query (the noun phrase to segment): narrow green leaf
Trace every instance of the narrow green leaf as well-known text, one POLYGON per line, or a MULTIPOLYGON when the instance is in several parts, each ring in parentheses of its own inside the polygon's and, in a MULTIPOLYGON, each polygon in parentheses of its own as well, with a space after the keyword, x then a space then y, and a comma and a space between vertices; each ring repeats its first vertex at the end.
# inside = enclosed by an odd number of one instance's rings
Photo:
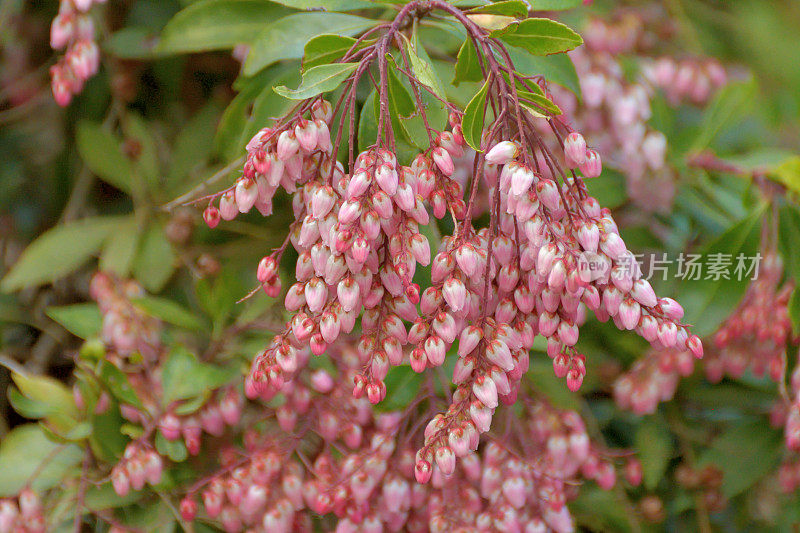
POLYGON ((159 223, 154 223, 147 229, 142 237, 141 245, 133 264, 132 271, 137 280, 150 292, 157 293, 161 291, 175 270, 175 261, 176 257, 174 249, 167 239, 163 227, 159 223))
POLYGON ((778 239, 779 250, 784 262, 788 277, 800 284, 800 253, 797 252, 800 250, 800 209, 796 206, 788 202, 779 208, 778 239))
POLYGON ((502 29, 491 32, 490 37, 498 38, 511 45, 523 48, 533 55, 546 55, 569 51, 584 43, 582 38, 568 26, 546 18, 530 18, 519 22, 515 22, 502 29))
POLYGON ((196 168, 206 163, 213 150, 214 132, 220 120, 221 109, 217 102, 211 101, 192 116, 178 134, 172 148, 170 166, 165 181, 170 192, 178 186, 183 185, 182 180, 196 168))
POLYGON ((701 279, 686 279, 680 284, 681 290, 677 299, 681 302, 685 310, 684 322, 693 326, 692 332, 702 337, 713 333, 735 308, 748 286, 753 273, 739 279, 735 271, 739 255, 745 259, 744 266, 748 267, 759 250, 761 221, 763 210, 763 206, 755 212, 731 227, 699 252, 701 264, 706 265, 714 256, 727 257, 730 262, 729 279, 710 279, 705 268, 701 273, 701 279))
POLYGON ((311 38, 324 33, 348 36, 356 35, 373 26, 376 22, 372 20, 357 16, 339 13, 314 12, 310 13, 297 13, 284 17, 264 26, 262 21, 270 19, 258 19, 262 24, 262 31, 254 40, 244 67, 244 75, 251 76, 264 68, 278 61, 286 59, 296 59, 302 57, 305 45, 311 38))
POLYGON ((636 431, 634 439, 634 446, 642 465, 644 486, 649 490, 654 490, 663 477, 673 452, 673 440, 664 420, 657 416, 646 417, 636 431))
POLYGON ((479 58, 474 46, 472 40, 467 38, 459 50, 455 67, 455 74, 452 82, 456 87, 461 81, 474 82, 483 81, 483 73, 481 69, 479 58))
POLYGON ((378 133, 378 125, 375 110, 376 106, 377 94, 374 89, 366 99, 360 113, 358 127, 358 147, 359 151, 364 151, 370 146, 375 143, 378 133))
POLYGON ((520 100, 524 99, 537 105, 539 107, 527 106, 534 115, 540 116, 559 115, 563 113, 562 112, 559 107, 546 97, 546 96, 528 91, 518 91, 518 97, 520 100), (544 111, 540 110, 539 108, 543 109, 544 111))
POLYGON ((294 90, 281 86, 274 87, 274 91, 283 97, 298 100, 303 100, 335 89, 351 74, 355 71, 359 64, 357 63, 336 63, 316 66, 307 70, 303 75, 300 86, 294 90))
POLYGON ((132 180, 133 168, 131 162, 123 152, 121 146, 121 141, 114 135, 97 123, 82 120, 76 127, 76 143, 79 154, 91 171, 106 182, 129 194, 132 192, 132 180))
MULTIPOLYGON (((527 17, 528 13, 528 5, 524 2, 520 0, 504 0, 473 8, 466 12, 470 14, 491 14, 509 16, 519 18, 527 17)), ((536 3, 534 0, 534 6, 536 3)))
POLYGON ((304 51, 302 63, 303 71, 316 66, 333 63, 342 57, 351 49, 356 42, 355 38, 341 35, 329 34, 323 34, 310 39, 304 47, 304 51))
POLYGON ((796 287, 793 291, 790 298, 788 308, 789 317, 792 323, 792 330, 794 336, 800 335, 800 290, 796 287))
POLYGON ((107 360, 100 361, 98 372, 98 378, 119 401, 137 408, 143 409, 143 405, 136 394, 127 377, 119 368, 107 360))
POLYGON ((46 311, 47 316, 58 323, 79 338, 86 339, 90 338, 99 334, 102 327, 102 316, 96 303, 83 303, 65 306, 49 306, 46 311))
POLYGON ((112 232, 119 227, 122 219, 117 217, 92 217, 54 227, 41 235, 25 249, 21 256, 0 283, 3 290, 8 292, 52 282, 75 271, 93 256, 112 232))
POLYGON ((462 123, 463 132, 465 140, 471 147, 477 151, 482 151, 481 143, 481 139, 484 123, 484 117, 485 107, 488 90, 488 79, 466 106, 462 123))
POLYGON ((692 146, 692 152, 698 152, 706 148, 722 133, 739 123, 752 107, 755 101, 757 88, 755 81, 752 77, 747 81, 730 83, 717 93, 713 101, 707 108, 703 118, 701 127, 692 146))
POLYGON ((263 29, 267 21, 275 19, 289 13, 284 7, 262 0, 202 0, 193 3, 175 15, 168 23, 162 33, 160 42, 156 50, 161 53, 187 53, 232 48, 238 44, 251 42, 263 29))
POLYGON ((147 124, 141 115, 132 112, 127 114, 122 122, 122 128, 127 142, 135 145, 136 158, 132 160, 134 167, 138 169, 140 175, 144 177, 151 191, 155 193, 160 191, 160 179, 161 175, 157 149, 151 126, 147 124))
POLYGON ((177 303, 169 299, 150 296, 138 298, 131 301, 135 306, 151 316, 177 326, 198 331, 203 330, 205 326, 202 320, 189 310, 177 303))
POLYGON ((426 85, 440 98, 445 98, 445 92, 439 79, 432 65, 430 58, 424 48, 419 41, 418 35, 416 31, 410 40, 403 36, 407 55, 408 54, 413 73, 419 81, 426 85))

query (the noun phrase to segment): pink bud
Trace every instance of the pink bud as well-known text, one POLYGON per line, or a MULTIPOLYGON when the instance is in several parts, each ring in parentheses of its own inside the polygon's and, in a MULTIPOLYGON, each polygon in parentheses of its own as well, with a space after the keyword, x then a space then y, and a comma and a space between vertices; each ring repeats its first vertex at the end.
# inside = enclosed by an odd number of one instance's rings
POLYGON ((326 284, 319 278, 314 278, 305 284, 304 291, 305 299, 310 310, 315 313, 320 312, 325 304, 328 292, 326 284))
POLYGON ((483 337, 483 331, 478 327, 474 325, 470 325, 463 330, 460 335, 458 353, 459 357, 464 357, 472 352, 477 346, 483 337))
POLYGON ((520 151, 520 145, 513 141, 502 141, 494 146, 486 155, 486 161, 491 164, 499 165, 503 165, 517 158, 520 151))
POLYGON ((230 190, 223 194, 220 200, 219 214, 221 218, 227 221, 232 220, 236 217, 239 211, 235 198, 235 194, 233 190, 230 190))
POLYGON ((630 330, 635 329, 639 322, 640 316, 640 304, 631 298, 627 298, 619 304, 618 315, 621 322, 625 329, 630 330))
POLYGON ((416 462, 414 471, 417 482, 423 484, 427 483, 430 479, 432 474, 432 469, 430 463, 423 459, 421 459, 416 462))
POLYGON ((671 298, 661 298, 658 302, 662 310, 667 317, 675 321, 680 321, 684 315, 684 311, 681 305, 677 302, 671 298))
POLYGON ((161 418, 158 424, 159 429, 166 440, 173 441, 179 439, 181 426, 180 421, 174 414, 168 413, 161 418))
POLYGON ((335 202, 335 194, 332 187, 327 185, 317 189, 312 198, 312 216, 316 219, 320 219, 324 217, 329 213, 335 202))
POLYGON ((293 131, 289 130, 285 130, 279 135, 277 143, 277 155, 278 159, 285 162, 292 158, 298 151, 300 146, 293 131))
POLYGON ((240 213, 248 213, 255 203, 258 196, 258 189, 256 184, 253 180, 246 178, 242 178, 237 181, 235 192, 235 199, 240 213))
POLYGON ((444 148, 436 147, 432 152, 432 157, 435 164, 444 175, 450 177, 453 173, 455 168, 451 156, 444 148))
POLYGON ((311 153, 317 146, 317 132, 315 123, 312 121, 301 120, 294 128, 295 136, 300 148, 306 153, 311 153))
POLYGON ((380 188, 388 195, 393 195, 396 193, 398 186, 398 175, 394 167, 388 164, 382 164, 377 170, 375 178, 380 188))
POLYGON ((580 389, 584 376, 578 369, 574 368, 568 371, 566 380, 568 389, 573 392, 576 392, 580 389))
POLYGON ((51 48, 58 50, 64 48, 73 37, 74 27, 74 19, 75 17, 73 13, 66 12, 58 14, 54 19, 51 26, 50 41, 51 48))
POLYGON ((701 339, 696 335, 691 335, 686 342, 686 346, 693 354, 698 359, 703 357, 703 347, 701 339))
POLYGON ((277 274, 277 262, 273 256, 267 256, 262 258, 258 265, 257 272, 257 278, 260 283, 265 283, 272 279, 277 274))
POLYGON ((485 406, 490 409, 497 407, 498 403, 497 390, 494 381, 484 374, 478 376, 473 383, 472 390, 478 400, 485 406))
POLYGON ((442 293, 445 300, 452 310, 455 312, 461 311, 464 307, 466 299, 466 287, 462 281, 456 278, 451 277, 443 284, 442 293))
POLYGON ((440 366, 444 363, 446 352, 446 346, 442 339, 435 335, 432 335, 425 340, 424 347, 426 355, 431 367, 440 366))
POLYGON ((541 203, 550 210, 558 210, 560 206, 560 199, 558 186, 552 179, 543 179, 536 183, 536 193, 541 203))
POLYGON ((114 491, 120 496, 124 496, 128 494, 130 490, 130 481, 124 468, 118 466, 112 470, 111 480, 114 491))
POLYGON ((444 475, 449 476, 454 472, 455 466, 455 455, 449 446, 440 446, 435 453, 435 458, 437 465, 444 475))
POLYGON ((631 296, 644 307, 653 307, 659 302, 652 287, 648 281, 644 279, 639 279, 634 282, 631 291, 631 296))
POLYGON ((580 133, 575 132, 571 132, 564 141, 564 150, 567 164, 571 169, 579 166, 585 164, 587 157, 587 150, 586 141, 580 133))
POLYGON ((585 178, 595 178, 601 175, 602 169, 602 165, 600 155, 594 150, 589 149, 586 153, 586 161, 578 167, 585 178))

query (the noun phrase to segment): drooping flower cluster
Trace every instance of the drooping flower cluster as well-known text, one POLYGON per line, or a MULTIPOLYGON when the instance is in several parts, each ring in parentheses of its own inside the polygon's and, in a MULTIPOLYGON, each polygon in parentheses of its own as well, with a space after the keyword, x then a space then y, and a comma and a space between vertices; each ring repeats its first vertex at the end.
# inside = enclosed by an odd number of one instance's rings
POLYGON ((694 356, 689 350, 670 348, 672 349, 655 348, 636 361, 630 369, 616 380, 613 386, 614 398, 619 408, 628 409, 639 415, 654 413, 659 403, 671 400, 674 395, 681 378, 691 375, 694 369, 694 356))
POLYGON ((116 354, 126 357, 136 352, 151 360, 155 358, 160 344, 161 328, 159 322, 136 307, 131 301, 145 295, 144 291, 138 283, 130 280, 121 280, 110 274, 99 272, 92 277, 90 288, 90 296, 97 301, 103 318, 102 339, 116 354))
POLYGON ((51 24, 50 45, 55 50, 65 49, 65 53, 50 70, 53 95, 59 106, 67 106, 74 95, 82 91, 85 81, 97 73, 100 62, 100 52, 96 42, 94 24, 88 13, 93 4, 105 3, 105 0, 61 0, 58 14, 51 24))
POLYGON ((768 375, 774 382, 782 381, 786 368, 786 342, 792 338, 792 328, 788 310, 789 298, 794 287, 792 283, 781 284, 783 266, 780 257, 773 252, 766 252, 760 263, 759 269, 738 307, 714 335, 712 347, 704 364, 706 375, 711 382, 718 382, 726 375, 738 379, 748 368, 757 376, 768 375))
MULTIPOLYGON (((186 521, 202 515, 219 521, 227 532, 249 529, 271 532, 312 531, 311 515, 333 515, 338 520, 335 531, 342 533, 369 531, 545 531, 572 531, 572 520, 565 504, 575 496, 574 483, 580 479, 595 480, 604 490, 614 487, 617 477, 613 455, 589 439, 584 423, 577 413, 561 411, 540 400, 526 400, 526 416, 509 430, 514 437, 492 440, 477 453, 466 455, 457 466, 454 459, 444 468, 433 466, 429 485, 415 483, 414 442, 422 429, 412 411, 377 414, 365 397, 355 398, 349 392, 349 385, 362 368, 362 358, 352 342, 337 342, 328 351, 334 368, 328 370, 305 368, 280 388, 286 402, 275 409, 276 421, 270 418, 244 433, 244 449, 223 448, 220 453, 221 470, 191 487, 179 508, 186 521)), ((635 462, 628 462, 624 470, 635 470, 635 462)))
POLYGON ((641 209, 664 212, 670 208, 674 194, 676 173, 666 161, 667 141, 664 134, 648 124, 652 114, 651 99, 656 88, 661 89, 670 103, 677 104, 686 98, 697 104, 705 104, 713 93, 728 80, 726 73, 719 63, 710 59, 675 60, 668 56, 653 60, 654 45, 673 31, 663 25, 669 19, 650 7, 636 10, 622 9, 612 21, 592 19, 585 29, 585 46, 569 52, 579 76, 583 100, 580 106, 573 94, 557 86, 552 88, 555 101, 604 155, 610 166, 625 175, 629 197, 641 209), (624 66, 623 57, 631 58, 640 68, 641 74, 631 79, 624 66))

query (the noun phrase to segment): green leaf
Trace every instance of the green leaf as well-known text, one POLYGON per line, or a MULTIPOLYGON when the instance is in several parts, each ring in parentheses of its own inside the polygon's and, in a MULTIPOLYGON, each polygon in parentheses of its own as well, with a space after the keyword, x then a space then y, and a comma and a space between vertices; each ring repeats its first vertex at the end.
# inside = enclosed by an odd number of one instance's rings
POLYGON ((491 32, 490 37, 498 38, 511 45, 523 48, 533 55, 546 55, 569 51, 584 43, 582 38, 568 26, 546 18, 530 18, 519 22, 515 22, 502 29, 491 32))
POLYGON ((58 323, 73 334, 79 338, 86 339, 99 335, 102 328, 102 316, 96 303, 83 303, 65 306, 51 306, 46 309, 47 316, 58 323))
POLYGON ((192 353, 181 347, 172 350, 162 368, 162 385, 164 392, 163 400, 165 407, 175 401, 189 399, 225 385, 238 376, 238 370, 234 368, 223 368, 200 362, 192 353))
POLYGON ((507 50, 516 70, 527 75, 542 75, 548 83, 555 83, 568 89, 577 96, 581 95, 580 83, 573 62, 567 54, 555 54, 547 56, 535 56, 530 54, 524 49, 510 45, 507 50))
POLYGON ((359 63, 336 63, 316 66, 307 70, 303 74, 302 81, 299 87, 294 90, 281 86, 274 87, 274 91, 283 97, 298 100, 303 100, 325 92, 331 91, 339 87, 345 79, 357 69, 359 63))
POLYGON ((636 517, 629 510, 629 503, 615 491, 606 491, 593 486, 581 487, 577 498, 569 503, 569 509, 575 520, 581 527, 575 529, 580 531, 584 530, 602 532, 627 533, 632 531, 631 523, 636 523, 636 517))
POLYGON ((17 388, 9 387, 7 393, 7 397, 10 404, 16 412, 24 417, 32 420, 44 418, 52 412, 51 406, 33 399, 25 397, 17 388))
POLYGON ((158 39, 149 28, 140 26, 129 26, 116 31, 103 41, 102 46, 103 52, 121 59, 151 60, 157 57, 156 48, 158 44, 158 39))
POLYGON ((778 248, 783 259, 788 276, 797 283, 800 283, 800 253, 797 252, 800 250, 800 209, 796 206, 790 203, 786 203, 779 208, 778 229, 778 248))
POLYGON ((179 439, 172 441, 168 441, 159 431, 155 438, 155 442, 156 450, 162 455, 169 457, 174 462, 181 462, 187 459, 188 455, 188 452, 183 439, 179 439))
POLYGON ((358 130, 358 147, 359 151, 363 151, 373 144, 374 144, 378 134, 378 125, 375 112, 377 96, 376 90, 372 90, 363 105, 359 119, 358 130))
POLYGON ((174 301, 165 298, 151 297, 140 297, 131 301, 135 306, 151 316, 180 327, 199 331, 204 329, 205 325, 201 319, 189 310, 174 301))
POLYGON ((147 124, 141 116, 135 113, 128 113, 122 121, 122 129, 125 135, 126 142, 135 143, 137 157, 131 162, 139 170, 139 174, 144 177, 151 191, 159 192, 160 168, 155 138, 152 133, 152 126, 147 124))
POLYGON ((84 450, 75 445, 60 445, 47 438, 42 427, 37 424, 26 424, 17 427, 4 436, 0 445, 0 497, 8 497, 16 494, 23 488, 34 473, 38 472, 31 484, 33 491, 43 491, 61 484, 66 475, 81 462, 84 450))
POLYGON ((788 159, 774 169, 770 174, 776 179, 784 185, 791 191, 795 193, 800 193, 800 156, 795 156, 788 159))
POLYGON ((143 409, 143 406, 127 377, 119 368, 107 360, 100 361, 100 363, 97 374, 100 380, 117 399, 123 403, 128 404, 139 409, 143 409))
POLYGON ((423 382, 423 375, 413 371, 410 366, 397 366, 390 369, 385 379, 385 383, 387 392, 386 398, 374 407, 380 411, 384 412, 401 410, 409 405, 417 395, 423 382))
POLYGON ((455 67, 455 74, 452 82, 456 87, 461 81, 474 82, 478 82, 483 80, 483 73, 481 69, 479 58, 474 46, 472 40, 467 38, 459 50, 455 67))
POLYGON ((473 8, 466 12, 470 14, 491 14, 509 16, 519 18, 525 18, 528 14, 528 5, 520 0, 504 0, 473 8))
POLYGON ((98 459, 107 462, 116 462, 123 454, 125 448, 129 440, 122 431, 122 427, 125 422, 121 415, 115 401, 111 407, 105 412, 100 414, 92 413, 91 418, 92 425, 94 429, 88 440, 93 453, 98 459))
POLYGON ((530 105, 524 104, 525 108, 535 116, 541 117, 545 116, 562 114, 561 109, 544 95, 531 92, 518 90, 518 98, 526 100, 536 105, 538 107, 534 107, 530 105))
POLYGON ((351 37, 332 34, 323 34, 310 39, 304 47, 304 52, 302 62, 302 69, 306 70, 313 67, 332 63, 344 56, 356 43, 356 39, 351 37))
POLYGON ((485 107, 488 90, 488 79, 470 101, 465 109, 462 121, 462 125, 464 137, 467 144, 477 151, 482 151, 481 146, 481 139, 484 123, 484 119, 485 107))
POLYGON ((789 317, 792 323, 792 327, 793 335, 796 336, 800 334, 800 290, 796 287, 792 293, 788 305, 788 311, 789 317))
POLYGON ((546 397, 550 403, 561 409, 570 410, 580 410, 581 407, 580 396, 569 391, 564 382, 555 376, 553 370, 553 366, 549 358, 542 352, 532 352, 531 355, 529 371, 524 375, 533 385, 535 390, 546 397))
POLYGON ((244 67, 244 75, 251 76, 264 68, 278 61, 286 59, 296 59, 302 57, 304 46, 311 38, 324 33, 348 36, 356 35, 375 25, 375 21, 361 17, 338 13, 313 12, 292 14, 277 20, 263 27, 264 18, 259 20, 263 29, 253 42, 244 67))
POLYGON ((673 452, 673 440, 664 420, 657 416, 646 417, 636 431, 634 439, 634 446, 642 465, 644 486, 649 490, 654 490, 663 477, 673 452))
POLYGON ((420 44, 417 31, 415 32, 411 40, 400 34, 403 38, 407 54, 409 58, 413 72, 417 79, 428 87, 440 98, 445 99, 446 95, 438 76, 433 68, 430 58, 422 45, 420 44))
POLYGON ((381 7, 374 2, 369 0, 272 0, 275 2, 295 9, 302 10, 347 11, 360 10, 381 7))
POLYGON ((114 490, 112 484, 109 482, 99 486, 90 486, 86 492, 84 500, 84 504, 88 510, 95 512, 122 507, 134 503, 140 499, 142 494, 135 491, 130 492, 125 496, 119 496, 114 490))
POLYGON ((163 227, 157 223, 153 223, 142 236, 141 245, 133 264, 132 270, 135 277, 149 292, 156 293, 161 291, 175 270, 175 261, 176 257, 174 249, 167 239, 163 227))
POLYGON ((181 180, 191 173, 194 169, 206 162, 212 152, 214 144, 214 132, 220 119, 220 107, 215 101, 211 101, 192 116, 177 135, 171 151, 171 160, 169 170, 166 177, 167 189, 172 190, 178 186, 183 186, 181 180))
POLYGON ((97 123, 86 121, 80 121, 76 129, 76 143, 79 154, 91 171, 106 182, 129 194, 132 192, 132 179, 133 169, 131 161, 122 151, 120 139, 97 123))
POLYGON ((583 5, 583 0, 534 0, 532 2, 534 10, 539 11, 559 11, 572 9, 583 5))
POLYGON ((111 239, 107 239, 100 258, 99 266, 100 270, 114 273, 121 277, 127 277, 128 275, 139 244, 139 227, 135 217, 131 216, 128 220, 122 223, 111 239))
POLYGON ((262 0, 201 0, 190 5, 175 15, 164 28, 157 51, 163 53, 181 53, 228 49, 242 43, 249 43, 258 36, 265 26, 266 22, 288 14, 289 10, 270 2, 262 0))
POLYGON ((722 470, 723 474, 722 494, 729 499, 745 491, 766 475, 773 471, 780 461, 782 451, 784 447, 781 433, 771 428, 764 419, 751 421, 747 420, 737 422, 728 428, 713 441, 711 445, 699 458, 697 466, 702 467, 712 463, 722 470))
POLYGON ((692 146, 692 151, 698 152, 708 147, 719 135, 738 124, 752 108, 756 97, 757 88, 755 80, 752 78, 743 82, 731 82, 718 92, 713 101, 706 109, 699 132, 692 146))
POLYGON ((750 261, 759 251, 761 222, 763 207, 734 225, 700 251, 700 263, 705 265, 714 254, 724 254, 730 258, 729 279, 706 279, 706 270, 701 274, 704 279, 696 280, 685 279, 681 284, 681 291, 677 299, 685 309, 684 323, 693 325, 692 332, 702 337, 713 333, 735 308, 750 283, 750 277, 744 276, 740 281, 734 271, 737 264, 737 257, 741 254, 746 260, 745 265, 749 266, 750 261))
POLYGON ((117 217, 92 217, 54 227, 41 235, 25 249, 21 256, 0 283, 3 290, 9 292, 54 281, 75 271, 93 256, 112 232, 119 227, 121 219, 117 217))
POLYGON ((618 207, 624 203, 627 199, 626 184, 624 176, 620 173, 604 165, 601 176, 597 178, 583 180, 590 195, 595 198, 602 205, 611 209, 618 207))

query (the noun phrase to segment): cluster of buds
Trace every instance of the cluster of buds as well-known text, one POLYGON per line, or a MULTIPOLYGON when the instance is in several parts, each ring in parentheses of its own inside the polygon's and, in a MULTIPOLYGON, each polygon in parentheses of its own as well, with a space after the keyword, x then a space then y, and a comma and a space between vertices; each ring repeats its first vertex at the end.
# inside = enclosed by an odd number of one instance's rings
POLYGON ((647 124, 652 114, 650 102, 656 89, 661 89, 671 104, 677 104, 687 99, 699 105, 705 104, 716 91, 728 81, 726 71, 717 61, 710 59, 676 60, 666 56, 658 57, 657 44, 668 41, 675 29, 658 6, 650 5, 637 9, 621 8, 611 20, 591 19, 584 31, 585 46, 570 52, 579 76, 584 103, 580 108, 574 95, 558 87, 553 87, 553 99, 580 127, 605 156, 610 165, 625 176, 629 197, 639 207, 648 211, 666 211, 670 207, 675 191, 676 172, 666 162, 667 144, 665 136, 647 124), (640 67, 641 75, 633 79, 626 76, 621 56, 631 59, 640 67))
POLYGON ((676 105, 685 101, 701 106, 707 104, 713 95, 728 82, 729 77, 724 67, 715 58, 705 58, 678 60, 670 57, 662 57, 643 66, 643 75, 652 85, 660 89, 671 104, 676 105))
POLYGON ((164 465, 162 457, 153 449, 146 448, 135 441, 126 447, 121 461, 114 466, 111 472, 111 480, 114 491, 121 496, 127 495, 131 489, 138 491, 143 489, 146 483, 152 486, 158 485, 161 481, 164 465))
POLYGON ((74 95, 82 91, 85 81, 97 73, 100 62, 100 51, 94 39, 95 30, 91 17, 87 13, 94 3, 105 3, 105 0, 61 0, 59 10, 51 25, 50 44, 54 50, 66 49, 64 56, 50 70, 53 95, 59 106, 67 106, 74 95))
POLYGON ((708 380, 718 382, 726 375, 735 378, 740 378, 748 368, 757 376, 768 375, 774 382, 782 381, 786 367, 786 342, 792 339, 792 329, 788 308, 789 299, 793 288, 793 283, 781 284, 783 266, 780 257, 773 252, 767 252, 761 261, 756 279, 751 282, 744 297, 734 312, 718 330, 713 337, 713 349, 709 353, 704 365, 708 380))
MULTIPOLYGON (((363 367, 356 379, 354 395, 365 394, 375 404, 387 394, 383 381, 390 367, 401 363, 407 335, 403 322, 417 319, 416 304, 420 302, 420 288, 413 280, 417 265, 430 265, 430 245, 419 227, 430 222, 426 204, 431 206, 434 217, 443 218, 448 212, 463 217, 465 206, 460 185, 450 177, 454 172, 453 158, 462 156, 464 143, 456 117, 452 117, 453 131, 441 133, 428 153, 419 155, 410 166, 399 166, 394 153, 384 149, 370 149, 357 156, 352 174, 346 175, 339 164, 332 162, 329 151, 315 152, 322 162, 313 167, 314 171, 295 184, 293 206, 296 219, 289 239, 299 254, 296 270, 296 282, 287 292, 285 304, 293 316, 284 332, 276 336, 268 348, 256 357, 248 381, 248 395, 271 395, 306 362, 310 353, 320 355, 342 334, 350 333, 363 309, 361 350, 363 367)), ((269 293, 277 278, 277 265, 282 249, 262 259, 257 271, 258 280, 269 293)), ((282 140, 299 138, 298 125, 312 123, 300 118, 298 124, 278 133, 276 159, 280 160, 282 140)), ((319 99, 311 111, 330 108, 330 104, 319 99)))
POLYGON ((694 356, 689 350, 673 349, 652 349, 641 358, 637 360, 627 372, 618 377, 613 386, 614 399, 620 408, 630 410, 639 415, 655 413, 659 403, 668 401, 672 399, 681 378, 690 376, 694 369, 694 356))
POLYGON ((127 357, 137 352, 147 359, 151 360, 157 357, 160 346, 161 325, 159 321, 139 310, 132 301, 146 295, 139 284, 131 280, 121 280, 109 273, 99 272, 93 276, 90 286, 90 295, 98 304, 103 318, 102 339, 118 356, 127 357))
POLYGON ((44 533, 48 530, 43 508, 40 496, 29 488, 24 488, 18 495, 17 501, 10 499, 0 499, 0 533, 44 533))
MULTIPOLYGON (((215 398, 210 399, 197 411, 191 414, 180 416, 171 412, 162 415, 157 422, 158 430, 167 441, 183 440, 189 453, 193 455, 199 454, 201 447, 202 432, 215 437, 221 437, 225 432, 226 426, 236 426, 240 420, 243 406, 241 396, 233 387, 224 392, 218 391, 215 398)), ((141 413, 129 408, 124 410, 123 415, 133 422, 142 422, 141 413)))

